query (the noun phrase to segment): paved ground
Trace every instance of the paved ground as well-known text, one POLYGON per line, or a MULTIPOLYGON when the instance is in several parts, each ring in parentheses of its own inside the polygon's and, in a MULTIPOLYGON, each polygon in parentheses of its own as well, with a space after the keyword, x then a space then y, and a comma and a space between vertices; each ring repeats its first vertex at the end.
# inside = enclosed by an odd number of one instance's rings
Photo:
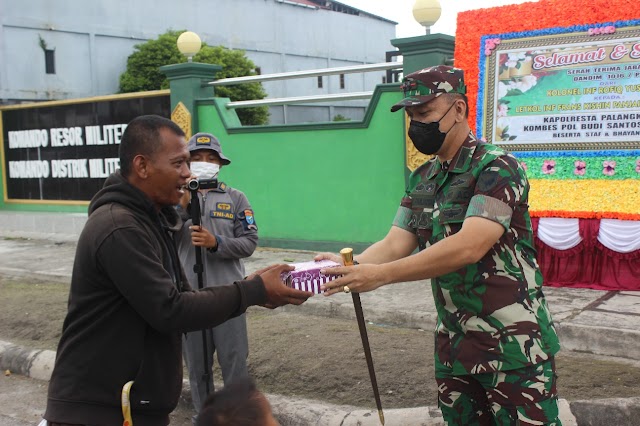
MULTIPOLYGON (((640 292, 610 292, 580 289, 546 288, 545 290, 554 319, 558 325, 561 340, 564 350, 576 350, 607 356, 622 357, 640 361, 640 292)), ((3 232, 0 224, 0 273, 5 276, 23 276, 65 282, 69 282, 75 249, 74 237, 41 239, 25 239, 13 232, 3 232)), ((435 313, 428 281, 394 285, 361 295, 366 321, 427 329, 431 329, 435 321, 435 313)), ((283 424, 357 424, 375 424, 370 413, 354 411, 353 407, 331 407, 316 404, 312 401, 292 401, 273 396, 271 401, 283 424)), ((32 419, 42 412, 41 406, 20 405, 19 401, 42 392, 43 382, 14 375, 0 382, 0 425, 19 425, 34 424, 32 419)), ((640 415, 639 400, 603 400, 592 402, 573 402, 564 409, 569 415, 567 424, 571 424, 571 410, 578 418, 579 424, 601 424, 632 425, 640 415), (614 423, 609 422, 619 414, 621 418, 614 423)), ((319 315, 347 318, 354 318, 351 297, 339 294, 329 298, 321 296, 314 297, 304 305, 294 309, 319 315)), ((314 256, 312 252, 260 249, 246 262, 248 273, 272 263, 308 261, 314 256)), ((398 412, 387 414, 388 424, 440 424, 437 415, 425 407, 421 412, 396 410, 398 412), (408 422, 405 416, 433 419, 408 422)))
MULTIPOLYGON (((619 292, 562 288, 544 288, 554 320, 558 325, 563 349, 583 351, 601 355, 608 355, 640 360, 640 292, 619 292)), ((75 251, 75 242, 68 241, 23 239, 5 236, 0 242, 0 274, 7 276, 21 276, 69 282, 75 251)), ((430 330, 434 327, 436 314, 428 280, 384 287, 374 292, 361 294, 363 308, 368 321, 430 330)), ((323 316, 355 318, 350 295, 337 294, 331 297, 315 296, 301 307, 284 308, 308 312, 323 316)), ((315 253, 309 252, 259 248, 245 263, 249 273, 270 264, 310 261, 315 253)))

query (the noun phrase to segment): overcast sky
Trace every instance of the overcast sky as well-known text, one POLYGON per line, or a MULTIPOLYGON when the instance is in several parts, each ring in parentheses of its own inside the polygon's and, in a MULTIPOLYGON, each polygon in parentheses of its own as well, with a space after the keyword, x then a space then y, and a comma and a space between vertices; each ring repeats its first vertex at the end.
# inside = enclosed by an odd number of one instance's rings
MULTIPOLYGON (((412 14, 412 10, 415 0, 340 0, 340 2, 391 20, 398 22, 396 29, 396 38, 402 38, 423 35, 425 32, 423 27, 415 21, 412 14)), ((440 0, 442 11, 440 19, 432 28, 431 32, 455 35, 456 27, 456 14, 461 11, 513 4, 522 3, 526 1, 538 1, 536 0, 440 0)))

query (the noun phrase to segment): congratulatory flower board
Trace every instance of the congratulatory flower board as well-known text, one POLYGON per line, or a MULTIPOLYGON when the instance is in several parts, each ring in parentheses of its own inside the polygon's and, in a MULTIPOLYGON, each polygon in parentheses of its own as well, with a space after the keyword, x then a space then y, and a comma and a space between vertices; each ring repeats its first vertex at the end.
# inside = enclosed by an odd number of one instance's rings
POLYGON ((483 102, 478 114, 478 129, 488 141, 500 145, 507 145, 510 150, 568 149, 638 148, 640 137, 640 27, 636 21, 625 21, 605 25, 572 27, 553 32, 548 30, 530 31, 525 34, 513 33, 482 37, 479 101, 483 102))

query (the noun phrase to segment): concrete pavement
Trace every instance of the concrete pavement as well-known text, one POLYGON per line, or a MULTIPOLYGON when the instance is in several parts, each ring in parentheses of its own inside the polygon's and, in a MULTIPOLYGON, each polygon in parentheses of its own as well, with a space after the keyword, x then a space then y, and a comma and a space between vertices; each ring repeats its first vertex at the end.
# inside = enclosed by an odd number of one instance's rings
MULTIPOLYGON (((640 292, 618 292, 578 289, 546 287, 544 291, 557 326, 564 349, 640 360, 640 292)), ((35 279, 69 282, 75 253, 75 244, 74 240, 44 239, 24 239, 13 234, 4 234, 0 228, 0 265, 0 274, 7 276, 26 276, 35 279)), ((434 327, 436 316, 428 280, 387 286, 360 296, 367 321, 430 330, 434 327)), ((337 294, 331 297, 315 296, 301 307, 288 307, 298 312, 302 311, 321 316, 355 318, 350 295, 337 294)), ((274 263, 289 263, 307 261, 313 259, 313 252, 260 248, 244 262, 248 273, 274 263)))
MULTIPOLYGON (((640 292, 611 292, 579 289, 545 288, 549 305, 558 328, 563 349, 589 352, 599 355, 621 357, 640 361, 640 292)), ((3 223, 0 227, 0 275, 69 283, 75 250, 75 234, 49 234, 25 233, 5 228, 3 223)), ((366 319, 370 322, 431 330, 435 323, 435 311, 428 281, 396 284, 361 296, 366 319)), ((316 401, 298 400, 275 395, 269 395, 274 411, 283 425, 369 425, 378 424, 377 413, 352 407, 334 406, 316 401)), ((562 402, 563 424, 596 425, 612 424, 621 425, 634 425, 640 416, 640 397, 632 399, 562 402)), ((20 348, 7 342, 0 342, 0 368, 43 380, 49 377, 55 356, 52 351, 40 351, 35 348, 20 348)), ((316 296, 301 307, 295 307, 296 311, 329 317, 354 318, 353 307, 349 295, 338 294, 331 297, 316 296)), ((387 425, 443 425, 438 409, 432 406, 412 409, 385 410, 387 425)), ((314 253, 310 252, 259 248, 246 262, 247 272, 275 263, 290 263, 310 260, 314 253)))

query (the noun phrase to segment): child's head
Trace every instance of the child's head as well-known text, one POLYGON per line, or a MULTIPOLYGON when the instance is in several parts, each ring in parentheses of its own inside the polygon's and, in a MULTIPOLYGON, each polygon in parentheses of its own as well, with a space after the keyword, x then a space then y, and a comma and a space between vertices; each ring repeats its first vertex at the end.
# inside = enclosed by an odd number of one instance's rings
POLYGON ((216 392, 207 398, 197 418, 197 426, 277 426, 278 422, 273 417, 269 403, 266 398, 256 387, 252 379, 244 379, 225 386, 222 390, 216 392))

